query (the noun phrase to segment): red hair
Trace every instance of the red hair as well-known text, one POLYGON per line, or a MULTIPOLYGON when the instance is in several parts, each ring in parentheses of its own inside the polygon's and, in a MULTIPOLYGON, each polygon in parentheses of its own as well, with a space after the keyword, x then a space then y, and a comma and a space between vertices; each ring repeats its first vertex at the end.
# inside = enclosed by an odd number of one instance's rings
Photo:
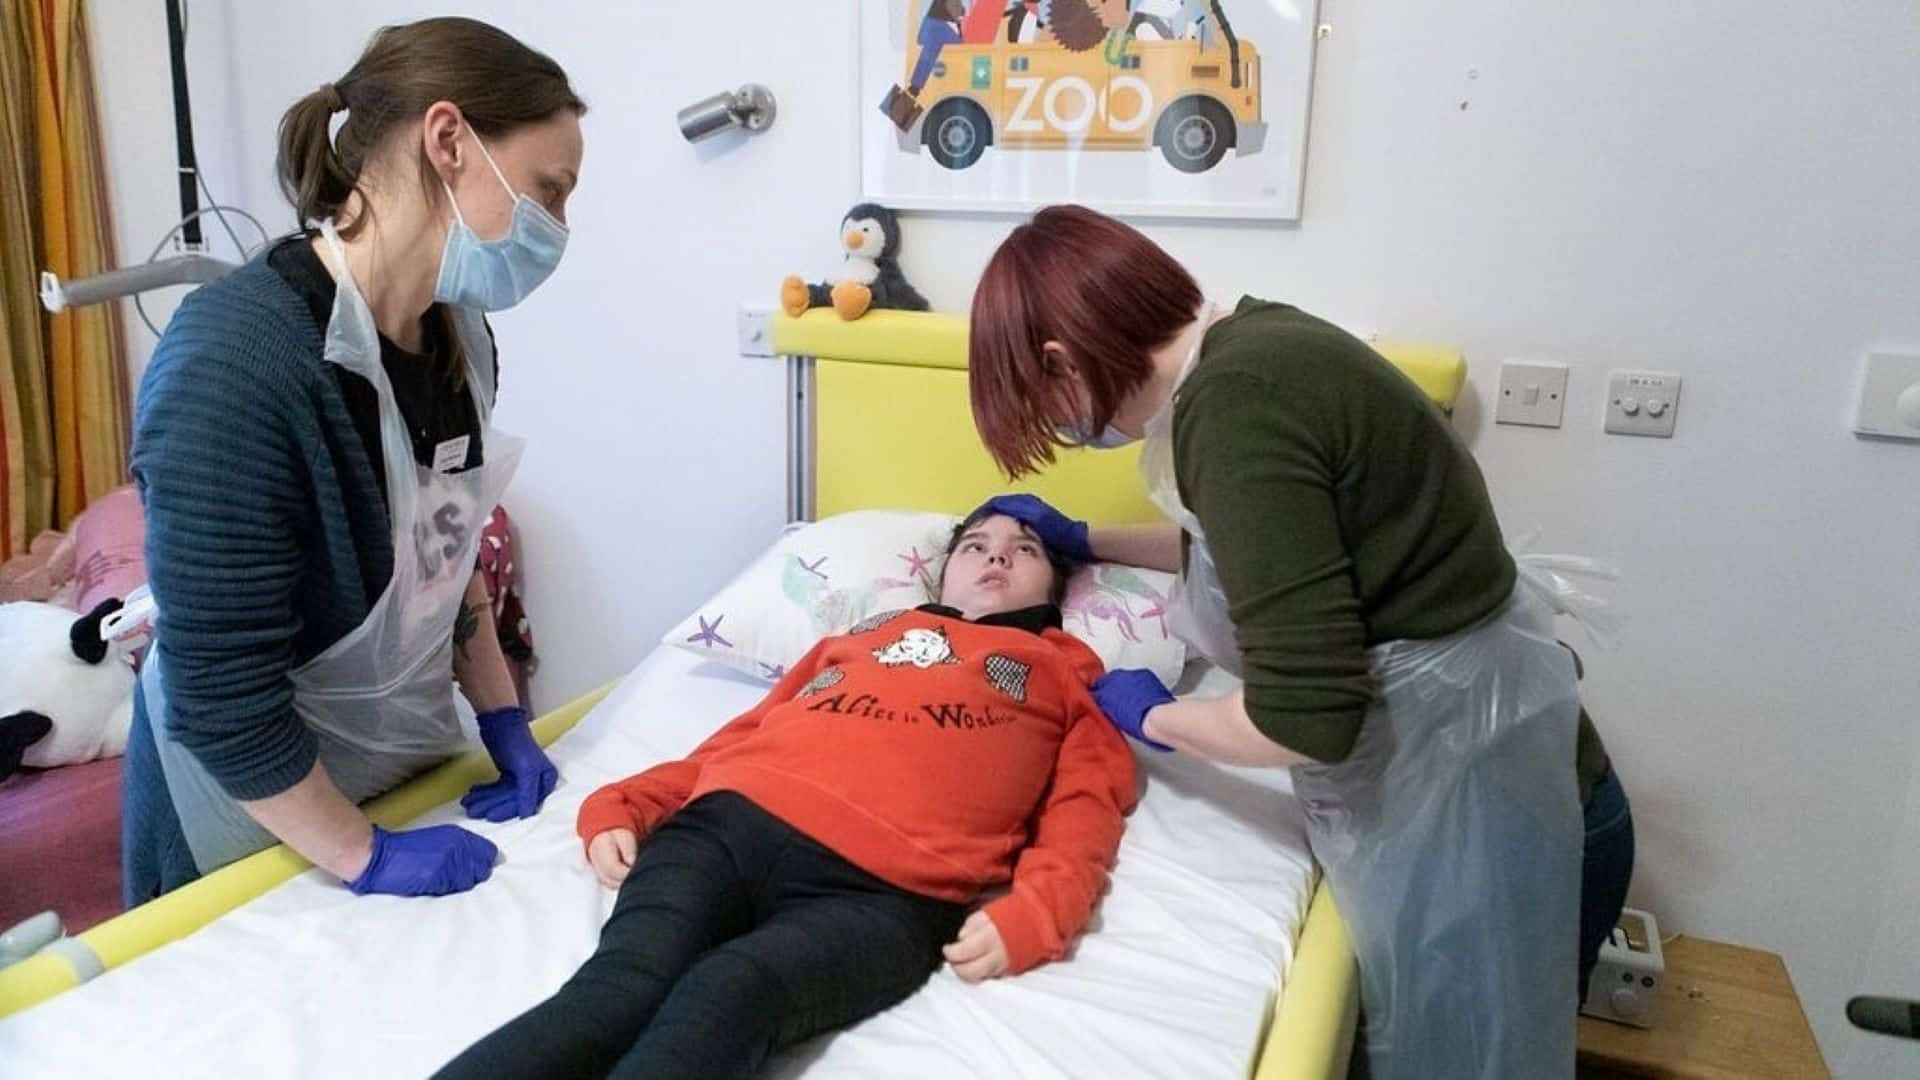
POLYGON ((1124 401, 1150 377, 1153 354, 1194 320, 1204 297, 1198 284, 1178 261, 1133 227, 1079 205, 1044 208, 1001 243, 983 273, 972 303, 969 345, 970 394, 975 424, 987 449, 1010 478, 1033 472, 1055 460, 1056 428, 1090 423, 1095 433, 1105 428, 1124 401), (1092 416, 1079 416, 1071 378, 1043 348, 1050 341, 1061 344, 1091 399, 1092 416))

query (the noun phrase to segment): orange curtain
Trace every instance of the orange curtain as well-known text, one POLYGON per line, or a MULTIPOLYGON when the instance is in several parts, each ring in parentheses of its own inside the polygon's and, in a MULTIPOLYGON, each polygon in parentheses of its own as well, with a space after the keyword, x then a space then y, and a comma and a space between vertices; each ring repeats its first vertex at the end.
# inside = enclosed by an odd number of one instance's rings
POLYGON ((0 359, 0 425, 4 427, 5 469, 0 472, 0 559, 19 552, 42 528, 64 528, 89 501, 125 483, 129 418, 125 347, 118 305, 95 305, 48 316, 37 302, 37 271, 48 270, 65 280, 87 277, 112 268, 114 260, 104 162, 83 0, 0 0, 0 88, 6 96, 0 114, 0 225, 0 280, 6 316, 0 359))
POLYGON ((0 468, 0 561, 23 551, 32 537, 52 525, 53 452, 46 383, 46 322, 37 303, 35 283, 38 245, 38 171, 36 165, 32 50, 29 35, 31 4, 0 0, 0 91, 0 291, 0 420, 0 451, 4 451, 4 468, 0 468))

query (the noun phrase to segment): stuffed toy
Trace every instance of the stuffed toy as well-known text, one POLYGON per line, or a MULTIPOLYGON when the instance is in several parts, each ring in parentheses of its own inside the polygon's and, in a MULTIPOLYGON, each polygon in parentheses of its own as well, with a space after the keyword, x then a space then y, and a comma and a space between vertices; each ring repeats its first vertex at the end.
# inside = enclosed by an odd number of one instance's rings
POLYGON ((782 309, 796 317, 810 308, 831 305, 843 319, 858 319, 870 309, 928 310, 930 304, 906 281, 898 262, 901 240, 899 223, 895 212, 876 204, 865 203, 854 206, 841 221, 841 241, 845 253, 841 272, 832 283, 809 284, 795 274, 784 279, 781 294, 782 309))
POLYGON ((48 604, 25 602, 0 605, 0 781, 24 766, 44 768, 73 764, 125 753, 137 678, 124 646, 102 640, 101 622, 123 606, 119 599, 106 599, 85 616, 48 604))

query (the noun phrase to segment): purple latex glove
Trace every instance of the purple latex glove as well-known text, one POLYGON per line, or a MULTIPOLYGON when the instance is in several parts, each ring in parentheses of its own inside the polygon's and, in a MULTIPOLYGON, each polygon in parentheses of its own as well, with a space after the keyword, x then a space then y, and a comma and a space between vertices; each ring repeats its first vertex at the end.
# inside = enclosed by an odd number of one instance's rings
POLYGON ((516 705, 480 714, 477 718, 481 739, 500 774, 499 780, 474 786, 460 801, 468 816, 498 823, 534 815, 557 784, 558 772, 532 735, 528 711, 516 705))
POLYGON ((356 895, 436 896, 467 891, 490 876, 497 853, 495 844, 456 825, 441 825, 392 833, 374 825, 372 857, 361 875, 345 884, 356 895))
POLYGON ((1144 727, 1148 713, 1154 708, 1175 701, 1174 696, 1153 672, 1142 669, 1120 669, 1105 673, 1092 686, 1093 696, 1111 723, 1125 735, 1155 750, 1170 753, 1174 748, 1152 739, 1145 734, 1144 727))
POLYGON ((1088 524, 1068 517, 1037 496, 1029 494, 1000 495, 988 500, 975 513, 988 512, 1006 515, 1023 523, 1053 551, 1071 561, 1083 563, 1095 561, 1090 545, 1088 524))

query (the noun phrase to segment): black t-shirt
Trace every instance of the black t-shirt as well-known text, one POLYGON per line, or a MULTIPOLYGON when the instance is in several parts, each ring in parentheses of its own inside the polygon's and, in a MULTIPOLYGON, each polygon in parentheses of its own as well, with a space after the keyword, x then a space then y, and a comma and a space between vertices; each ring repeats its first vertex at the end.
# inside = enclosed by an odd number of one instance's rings
MULTIPOLYGON (((479 417, 464 378, 456 382, 450 375, 446 360, 450 347, 445 319, 430 317, 423 320, 425 352, 413 354, 380 335, 381 360, 412 441, 416 462, 431 469, 439 445, 465 435, 470 439, 463 470, 479 466, 483 460, 479 417)), ((306 300, 323 335, 329 322, 336 293, 336 284, 309 242, 314 233, 281 239, 268 254, 266 262, 306 300)), ((366 379, 337 365, 330 365, 384 497, 386 487, 377 390, 366 379)))

